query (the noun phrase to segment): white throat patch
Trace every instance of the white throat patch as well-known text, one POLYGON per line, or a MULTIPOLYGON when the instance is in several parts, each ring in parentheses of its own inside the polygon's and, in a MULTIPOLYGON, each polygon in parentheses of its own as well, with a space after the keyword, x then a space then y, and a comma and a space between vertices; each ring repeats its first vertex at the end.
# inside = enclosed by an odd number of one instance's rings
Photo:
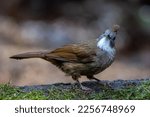
POLYGON ((110 40, 109 40, 105 37, 104 37, 98 41, 97 46, 99 48, 107 52, 109 53, 107 54, 111 54, 109 55, 113 56, 115 55, 115 48, 112 48, 110 45, 110 40))

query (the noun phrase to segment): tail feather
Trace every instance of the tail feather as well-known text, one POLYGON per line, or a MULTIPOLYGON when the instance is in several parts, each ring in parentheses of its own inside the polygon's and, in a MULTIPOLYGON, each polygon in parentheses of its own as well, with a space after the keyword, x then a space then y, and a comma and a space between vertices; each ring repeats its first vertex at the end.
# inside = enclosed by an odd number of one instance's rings
POLYGON ((44 54, 43 52, 29 52, 25 53, 19 54, 9 57, 12 59, 22 59, 35 58, 41 58, 45 55, 44 54))

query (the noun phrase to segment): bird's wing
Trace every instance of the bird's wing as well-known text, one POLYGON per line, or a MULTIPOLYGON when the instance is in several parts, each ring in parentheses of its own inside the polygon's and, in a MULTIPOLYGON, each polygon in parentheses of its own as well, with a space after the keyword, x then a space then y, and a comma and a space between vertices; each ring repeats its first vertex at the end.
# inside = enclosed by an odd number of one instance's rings
POLYGON ((53 51, 50 52, 45 55, 45 56, 50 58, 53 59, 57 60, 62 61, 79 62, 83 63, 92 62, 94 58, 94 57, 96 54, 95 49, 86 44, 80 44, 78 45, 74 44, 70 44, 72 45, 68 45, 61 47, 63 48, 58 48, 53 51))

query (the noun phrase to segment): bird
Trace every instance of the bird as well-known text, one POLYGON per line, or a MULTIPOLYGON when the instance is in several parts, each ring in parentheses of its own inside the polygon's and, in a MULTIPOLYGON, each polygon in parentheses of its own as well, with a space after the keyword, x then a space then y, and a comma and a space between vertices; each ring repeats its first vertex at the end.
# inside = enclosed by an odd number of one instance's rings
POLYGON ((106 29, 104 33, 103 33, 97 38, 92 42, 82 43, 71 44, 65 45, 59 48, 57 48, 51 51, 46 51, 28 52, 11 56, 10 58, 13 59, 19 59, 40 58, 45 60, 51 63, 56 66, 61 70, 67 75, 71 76, 73 80, 75 80, 79 85, 82 90, 89 90, 89 88, 82 85, 79 79, 81 76, 85 76, 90 80, 95 80, 99 82, 102 80, 100 80, 93 75, 95 75, 102 72, 103 71, 111 65, 115 59, 116 53, 115 41, 116 39, 117 33, 120 27, 119 25, 113 25, 111 29, 106 29))

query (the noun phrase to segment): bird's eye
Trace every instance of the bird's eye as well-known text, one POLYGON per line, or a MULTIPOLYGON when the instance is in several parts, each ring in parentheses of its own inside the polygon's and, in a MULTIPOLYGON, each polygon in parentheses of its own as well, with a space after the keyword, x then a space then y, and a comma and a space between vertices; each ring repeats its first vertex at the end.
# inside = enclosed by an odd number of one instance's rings
POLYGON ((110 39, 111 39, 111 36, 110 35, 106 36, 110 39))

